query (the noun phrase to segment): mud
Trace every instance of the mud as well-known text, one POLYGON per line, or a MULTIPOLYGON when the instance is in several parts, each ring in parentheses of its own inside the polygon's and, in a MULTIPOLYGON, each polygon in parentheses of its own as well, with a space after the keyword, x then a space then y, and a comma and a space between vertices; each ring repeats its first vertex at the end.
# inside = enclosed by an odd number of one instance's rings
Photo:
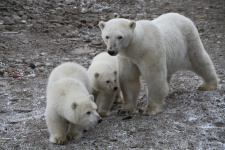
MULTIPOLYGON (((213 1, 207 0, 190 1, 182 0, 165 1, 153 0, 126 0, 118 2, 111 0, 91 0, 87 1, 81 0, 77 1, 73 0, 57 0, 53 1, 45 0, 38 1, 34 0, 25 0, 21 1, 11 0, 0 2, 0 125, 0 149, 97 149, 185 149, 225 149, 225 49, 225 28, 224 24, 225 12, 225 2, 222 0, 213 1), (201 79, 194 73, 187 71, 181 71, 176 73, 172 81, 172 87, 173 91, 166 99, 166 104, 163 113, 155 116, 142 116, 137 114, 127 118, 115 115, 117 111, 123 104, 114 104, 111 113, 110 117, 103 118, 103 122, 91 128, 91 130, 85 133, 82 139, 74 141, 70 141, 65 145, 55 145, 50 143, 48 139, 49 135, 45 121, 44 114, 46 103, 46 84, 48 76, 54 67, 65 61, 75 61, 87 68, 90 64, 93 57, 99 53, 105 50, 106 46, 104 45, 100 35, 100 30, 97 25, 100 20, 106 21, 111 18, 118 16, 134 20, 147 19, 151 20, 162 14, 169 12, 176 12, 188 17, 194 22, 198 29, 204 46, 214 63, 220 82, 217 90, 211 91, 199 91, 194 88, 201 83, 201 79)), ((140 94, 138 102, 138 108, 143 107, 146 103, 145 83, 142 80, 142 91, 140 94)))

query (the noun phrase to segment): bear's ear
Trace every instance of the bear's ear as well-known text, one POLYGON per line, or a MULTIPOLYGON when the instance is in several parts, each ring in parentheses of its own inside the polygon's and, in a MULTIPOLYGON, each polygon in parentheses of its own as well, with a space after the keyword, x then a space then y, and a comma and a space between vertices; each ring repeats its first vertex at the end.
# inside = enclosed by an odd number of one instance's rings
POLYGON ((73 102, 71 106, 74 111, 77 107, 79 105, 75 102, 73 102))
POLYGON ((136 22, 135 21, 131 21, 129 24, 129 27, 134 30, 136 26, 136 22))
POLYGON ((114 74, 117 75, 117 71, 114 71, 114 74))
POLYGON ((93 101, 94 101, 94 96, 93 95, 89 95, 89 99, 93 101))
POLYGON ((100 21, 99 24, 98 24, 100 29, 103 30, 106 24, 104 21, 100 21))
POLYGON ((98 78, 99 77, 99 73, 95 73, 94 76, 96 78, 98 78))

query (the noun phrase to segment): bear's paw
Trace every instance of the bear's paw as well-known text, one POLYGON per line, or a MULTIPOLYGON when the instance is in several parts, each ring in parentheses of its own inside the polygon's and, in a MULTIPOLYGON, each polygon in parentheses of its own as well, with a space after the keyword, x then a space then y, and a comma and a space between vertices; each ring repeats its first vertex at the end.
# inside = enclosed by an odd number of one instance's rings
POLYGON ((110 113, 108 112, 98 112, 101 117, 106 117, 110 115, 110 113))
POLYGON ((206 91, 213 90, 217 88, 217 84, 213 85, 210 85, 203 83, 201 84, 196 87, 198 91, 199 90, 202 91, 206 91))
POLYGON ((130 115, 137 113, 136 109, 126 109, 122 108, 118 110, 117 115, 121 116, 125 116, 130 115))
POLYGON ((81 138, 83 134, 81 133, 83 132, 79 132, 73 133, 71 132, 67 134, 67 138, 70 140, 76 140, 81 138))
POLYGON ((160 113, 164 111, 163 110, 161 107, 154 107, 148 108, 150 107, 146 107, 139 110, 139 112, 140 114, 148 116, 151 115, 155 115, 160 113))

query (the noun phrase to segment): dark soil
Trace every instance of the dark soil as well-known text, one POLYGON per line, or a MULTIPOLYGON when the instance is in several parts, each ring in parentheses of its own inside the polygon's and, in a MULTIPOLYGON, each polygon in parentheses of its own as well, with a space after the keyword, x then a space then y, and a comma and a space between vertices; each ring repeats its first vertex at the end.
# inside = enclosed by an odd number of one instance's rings
MULTIPOLYGON (((171 1, 149 0, 125 0, 118 2, 111 0, 90 0, 86 2, 85 0, 25 0, 21 1, 15 0, 0 1, 0 125, 0 149, 88 149, 176 149, 208 149, 219 150, 225 149, 225 52, 225 0, 213 0, 175 0, 171 1), (65 145, 55 145, 49 142, 49 135, 45 121, 44 114, 46 103, 46 85, 48 76, 54 67, 65 61, 76 61, 88 69, 92 58, 106 48, 101 38, 100 30, 97 25, 100 20, 106 21, 116 16, 135 20, 146 19, 151 20, 166 12, 177 12, 191 19, 196 25, 205 48, 209 54, 215 66, 220 82, 217 90, 211 91, 199 91, 194 88, 201 83, 201 79, 195 74, 191 72, 177 72, 172 81, 172 86, 173 92, 166 99, 166 104, 163 113, 155 116, 147 116, 135 115, 124 120, 123 117, 115 115, 117 111, 123 104, 114 104, 111 113, 110 117, 103 118, 103 122, 95 126, 89 131, 85 133, 82 139, 75 141, 70 141, 65 145)), ((145 83, 142 81, 142 91, 139 97, 138 108, 142 107, 146 104, 145 83)))

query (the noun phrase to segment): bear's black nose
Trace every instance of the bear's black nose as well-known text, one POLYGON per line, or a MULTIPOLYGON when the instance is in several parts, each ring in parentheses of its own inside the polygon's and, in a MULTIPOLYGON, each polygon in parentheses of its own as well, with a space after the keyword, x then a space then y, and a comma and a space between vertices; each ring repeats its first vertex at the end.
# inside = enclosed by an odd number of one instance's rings
POLYGON ((108 51, 108 54, 112 56, 116 55, 115 54, 115 51, 108 51))
POLYGON ((114 87, 113 89, 115 92, 118 88, 119 87, 114 87))
POLYGON ((100 119, 99 118, 98 123, 101 123, 102 121, 102 119, 100 119))

